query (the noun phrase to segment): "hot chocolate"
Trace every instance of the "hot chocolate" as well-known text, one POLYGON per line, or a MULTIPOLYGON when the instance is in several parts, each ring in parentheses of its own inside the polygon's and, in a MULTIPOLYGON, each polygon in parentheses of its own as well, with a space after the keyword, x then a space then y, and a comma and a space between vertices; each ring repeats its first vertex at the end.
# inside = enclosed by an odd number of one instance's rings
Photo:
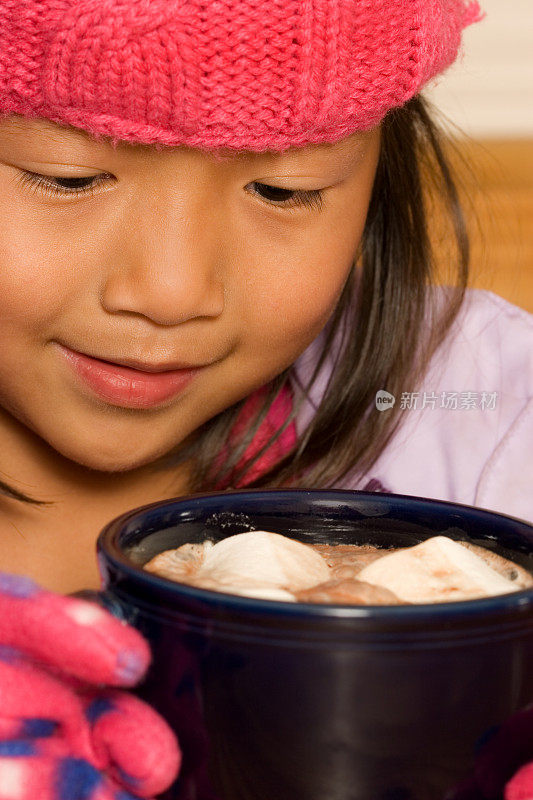
POLYGON ((228 537, 216 543, 186 544, 176 549, 162 552, 143 566, 148 571, 166 578, 206 589, 265 599, 299 602, 369 605, 389 605, 465 600, 507 593, 531 587, 533 578, 525 569, 485 548, 465 542, 456 541, 444 536, 435 536, 413 547, 383 549, 370 545, 344 545, 306 544, 275 533, 264 531, 253 531, 228 537))

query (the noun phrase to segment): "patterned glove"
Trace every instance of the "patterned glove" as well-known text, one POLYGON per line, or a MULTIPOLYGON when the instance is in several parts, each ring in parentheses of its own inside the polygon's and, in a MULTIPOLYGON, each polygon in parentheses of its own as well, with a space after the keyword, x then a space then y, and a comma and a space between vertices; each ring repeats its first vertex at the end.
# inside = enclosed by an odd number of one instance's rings
POLYGON ((151 659, 148 645, 138 632, 95 604, 46 591, 25 577, 0 573, 0 800, 129 800, 148 797, 164 791, 173 781, 179 770, 181 754, 173 733, 157 713, 133 695, 110 687, 135 685, 144 675, 151 659))

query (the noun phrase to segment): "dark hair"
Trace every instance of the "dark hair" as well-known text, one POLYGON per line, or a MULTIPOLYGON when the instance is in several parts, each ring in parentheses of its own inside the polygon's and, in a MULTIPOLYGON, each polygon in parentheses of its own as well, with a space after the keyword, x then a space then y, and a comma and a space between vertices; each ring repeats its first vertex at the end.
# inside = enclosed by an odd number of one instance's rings
MULTIPOLYGON (((333 340, 340 336, 342 342, 326 389, 313 419, 294 446, 272 469, 247 483, 247 487, 305 486, 326 487, 338 484, 348 475, 356 478, 367 473, 402 422, 400 403, 386 413, 376 413, 374 403, 376 392, 383 388, 398 397, 405 391, 414 391, 425 373, 432 355, 444 339, 461 307, 468 280, 469 248, 465 223, 456 186, 443 146, 443 133, 433 118, 430 104, 419 95, 400 108, 390 111, 382 123, 381 151, 366 222, 358 253, 334 314, 326 326, 324 346, 309 385, 301 388, 300 396, 286 422, 253 457, 237 467, 275 398, 294 374, 291 366, 270 382, 257 415, 223 463, 214 468, 213 454, 221 452, 247 398, 210 419, 184 443, 153 464, 155 469, 168 468, 188 460, 194 465, 190 489, 192 493, 208 491, 219 485, 234 489, 245 481, 248 470, 294 418, 326 359, 331 357, 333 340), (437 296, 432 287, 437 279, 443 277, 442 265, 447 259, 453 265, 444 307, 437 307, 437 296), (447 219, 450 235, 441 238, 453 244, 452 251, 445 253, 433 233, 447 219)), ((14 499, 43 504, 0 482, 0 490, 14 499)))

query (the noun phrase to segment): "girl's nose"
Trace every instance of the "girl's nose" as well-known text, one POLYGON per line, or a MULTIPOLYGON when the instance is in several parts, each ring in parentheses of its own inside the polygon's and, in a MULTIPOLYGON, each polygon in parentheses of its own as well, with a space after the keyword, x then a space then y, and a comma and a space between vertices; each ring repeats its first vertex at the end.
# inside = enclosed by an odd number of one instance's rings
POLYGON ((101 303, 106 310, 112 313, 128 312, 142 315, 161 325, 171 326, 202 317, 216 317, 222 314, 224 306, 224 287, 219 275, 219 259, 216 242, 189 229, 186 225, 170 231, 159 224, 156 229, 139 236, 139 230, 130 238, 107 274, 101 297, 101 303))

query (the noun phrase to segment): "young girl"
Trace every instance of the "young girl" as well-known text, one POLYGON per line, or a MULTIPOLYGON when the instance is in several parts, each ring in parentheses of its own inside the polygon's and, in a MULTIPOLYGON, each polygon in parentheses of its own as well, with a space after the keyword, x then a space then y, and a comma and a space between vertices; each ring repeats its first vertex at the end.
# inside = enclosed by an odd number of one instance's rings
POLYGON ((134 686, 148 665, 149 653, 140 636, 105 613, 65 594, 99 586, 94 543, 105 522, 130 508, 184 494, 241 487, 328 486, 406 493, 477 505, 532 520, 533 512, 528 471, 533 425, 532 321, 529 315, 488 292, 468 290, 468 242, 454 184, 436 124, 419 90, 454 61, 464 27, 482 17, 476 2, 449 0, 405 4, 404 0, 220 0, 0 0, 0 292, 2 296, 0 386, 2 593, 0 676, 0 800, 97 800, 155 795, 171 782, 179 767, 179 750, 161 718, 133 697, 115 690, 97 691, 94 685, 134 686), (436 215, 448 225, 437 243, 436 215), (448 287, 434 285, 446 267, 448 287))

